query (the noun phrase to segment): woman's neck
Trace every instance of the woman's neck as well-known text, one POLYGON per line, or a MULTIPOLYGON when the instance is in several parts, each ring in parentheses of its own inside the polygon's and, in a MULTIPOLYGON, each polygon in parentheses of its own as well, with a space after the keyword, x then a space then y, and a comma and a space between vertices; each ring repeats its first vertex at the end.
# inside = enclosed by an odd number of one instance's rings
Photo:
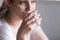
POLYGON ((13 13, 9 13, 7 17, 4 18, 5 20, 12 29, 12 30, 16 35, 17 33, 17 32, 21 25, 23 20, 18 17, 14 14, 13 13))

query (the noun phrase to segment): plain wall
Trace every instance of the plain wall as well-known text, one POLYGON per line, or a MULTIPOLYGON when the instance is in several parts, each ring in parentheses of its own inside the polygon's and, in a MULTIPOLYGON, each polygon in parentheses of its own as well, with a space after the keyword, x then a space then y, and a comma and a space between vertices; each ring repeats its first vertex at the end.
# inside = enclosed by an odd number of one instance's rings
POLYGON ((42 19, 43 17, 42 24, 42 28, 50 40, 60 40, 60 2, 50 1, 38 1, 37 3, 37 7, 39 11, 39 14, 40 12, 42 19))

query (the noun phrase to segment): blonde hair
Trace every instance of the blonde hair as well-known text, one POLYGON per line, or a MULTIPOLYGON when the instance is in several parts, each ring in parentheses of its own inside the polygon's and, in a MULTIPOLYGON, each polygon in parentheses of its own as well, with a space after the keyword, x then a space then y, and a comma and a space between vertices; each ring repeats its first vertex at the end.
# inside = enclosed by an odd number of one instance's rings
MULTIPOLYGON (((3 1, 2 6, 0 8, 0 18, 6 17, 10 11, 9 8, 5 3, 5 1, 3 1)), ((13 1, 15 0, 6 0, 9 1, 11 3, 15 2, 13 1)))
POLYGON ((2 6, 0 8, 0 18, 2 18, 6 16, 7 16, 8 12, 9 12, 9 8, 8 7, 5 3, 5 1, 3 1, 2 6))

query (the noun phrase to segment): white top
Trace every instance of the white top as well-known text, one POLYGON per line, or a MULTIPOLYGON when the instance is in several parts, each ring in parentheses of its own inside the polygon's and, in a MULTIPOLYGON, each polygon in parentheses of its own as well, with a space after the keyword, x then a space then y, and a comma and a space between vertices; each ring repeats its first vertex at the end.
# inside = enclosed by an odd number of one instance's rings
MULTIPOLYGON (((7 23, 8 22, 4 21, 4 19, 0 19, 0 40, 16 40, 16 38, 13 34, 12 30, 11 29, 7 23)), ((39 31, 41 29, 38 27, 36 27, 34 31, 32 33, 39 31)), ((30 35, 29 33, 25 40, 30 40, 30 35)))

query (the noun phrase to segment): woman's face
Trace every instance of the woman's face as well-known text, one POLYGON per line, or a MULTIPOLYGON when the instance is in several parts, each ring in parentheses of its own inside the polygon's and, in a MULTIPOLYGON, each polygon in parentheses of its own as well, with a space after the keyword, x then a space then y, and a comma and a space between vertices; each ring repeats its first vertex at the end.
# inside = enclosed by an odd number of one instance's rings
POLYGON ((15 12, 16 15, 19 16, 23 15, 26 11, 27 13, 32 11, 35 10, 36 4, 35 0, 13 0, 15 1, 11 4, 10 5, 10 10, 14 12, 15 12))

